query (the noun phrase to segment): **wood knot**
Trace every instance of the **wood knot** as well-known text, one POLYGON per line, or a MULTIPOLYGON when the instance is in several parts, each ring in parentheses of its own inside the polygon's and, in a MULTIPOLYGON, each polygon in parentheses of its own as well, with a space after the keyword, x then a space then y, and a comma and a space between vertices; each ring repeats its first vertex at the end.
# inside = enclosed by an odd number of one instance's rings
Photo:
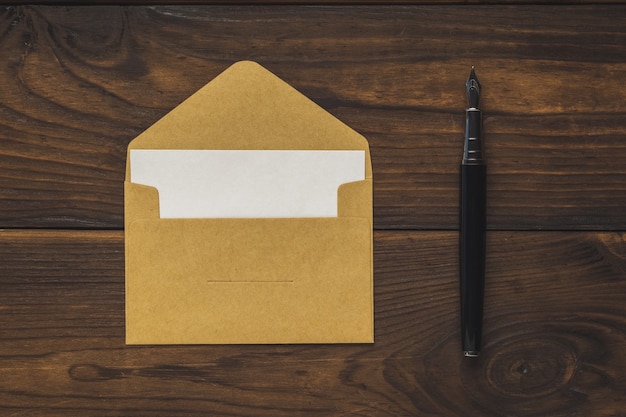
POLYGON ((543 397, 566 387, 575 374, 575 352, 570 349, 567 344, 559 343, 558 340, 538 339, 524 342, 518 345, 512 344, 501 350, 491 357, 486 366, 486 375, 491 387, 510 397, 521 398, 530 398, 543 397))
POLYGON ((518 373, 522 374, 522 375, 526 374, 530 372, 530 367, 528 363, 524 361, 517 369, 518 373))

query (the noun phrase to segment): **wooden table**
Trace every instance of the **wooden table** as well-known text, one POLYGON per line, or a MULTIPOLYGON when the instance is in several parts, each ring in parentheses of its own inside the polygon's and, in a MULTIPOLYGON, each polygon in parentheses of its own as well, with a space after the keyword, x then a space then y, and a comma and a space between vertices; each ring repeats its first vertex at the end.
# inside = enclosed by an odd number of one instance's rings
POLYGON ((3 6, 0 12, 0 410, 1 416, 566 416, 625 416, 626 396, 626 3, 597 5, 477 4, 313 5, 245 5, 69 6, 23 5, 3 6), (228 346, 126 346, 124 338, 124 266, 123 187, 126 147, 129 141, 236 60, 256 60, 369 139, 375 177, 375 345, 228 346), (464 129, 465 81, 473 64, 483 86, 484 136, 488 161, 488 244, 483 353, 477 361, 461 357, 458 281, 458 175, 464 129))

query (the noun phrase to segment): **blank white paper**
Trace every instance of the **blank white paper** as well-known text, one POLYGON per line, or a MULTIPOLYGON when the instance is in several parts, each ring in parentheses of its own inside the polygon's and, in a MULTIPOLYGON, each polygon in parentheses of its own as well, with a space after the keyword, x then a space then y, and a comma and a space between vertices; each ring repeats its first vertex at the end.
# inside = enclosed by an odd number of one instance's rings
POLYGON ((342 184, 365 179, 365 153, 361 150, 171 150, 142 150, 132 149, 130 153, 130 182, 151 186, 158 189, 160 213, 160 218, 248 218, 337 217, 337 189, 342 184))

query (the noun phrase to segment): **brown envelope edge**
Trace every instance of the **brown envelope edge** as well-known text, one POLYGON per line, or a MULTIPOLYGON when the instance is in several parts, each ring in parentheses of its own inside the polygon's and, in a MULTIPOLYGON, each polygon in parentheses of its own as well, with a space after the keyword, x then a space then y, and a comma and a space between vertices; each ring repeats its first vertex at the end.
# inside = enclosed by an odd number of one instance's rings
MULTIPOLYGON (((355 217, 366 218, 370 225, 370 253, 373 239, 372 184, 372 167, 367 140, 260 65, 249 61, 243 61, 233 65, 190 97, 131 142, 128 147, 128 155, 131 149, 309 149, 363 150, 366 154, 366 180, 342 185, 338 191, 339 201, 339 217, 355 217)), ((130 170, 127 162, 125 189, 125 224, 127 232, 132 221, 144 219, 158 219, 158 191, 154 188, 130 183, 130 170)), ((373 254, 370 254, 370 274, 369 293, 371 310, 366 335, 361 334, 352 341, 349 337, 338 343, 370 343, 374 342, 373 309, 373 254)), ((128 332, 129 324, 127 315, 127 344, 154 344, 149 340, 136 340, 128 332)), ((282 340, 275 343, 321 343, 313 340, 282 340)), ((240 339, 234 343, 256 343, 240 339)), ((209 340, 190 343, 216 343, 209 340)), ((128 257, 129 250, 127 238, 125 251, 128 257)), ((127 296, 129 278, 127 269, 127 296)), ((322 343, 335 343, 323 339, 322 343)))

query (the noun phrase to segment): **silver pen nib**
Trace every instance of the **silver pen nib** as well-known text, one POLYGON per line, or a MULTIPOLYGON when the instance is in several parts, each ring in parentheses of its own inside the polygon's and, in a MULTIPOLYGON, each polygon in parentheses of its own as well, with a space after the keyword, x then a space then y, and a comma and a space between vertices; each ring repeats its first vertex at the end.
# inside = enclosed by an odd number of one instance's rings
POLYGON ((474 66, 472 66, 471 71, 466 83, 466 87, 469 107, 472 108, 478 108, 480 96, 480 84, 477 77, 475 73, 474 66))

